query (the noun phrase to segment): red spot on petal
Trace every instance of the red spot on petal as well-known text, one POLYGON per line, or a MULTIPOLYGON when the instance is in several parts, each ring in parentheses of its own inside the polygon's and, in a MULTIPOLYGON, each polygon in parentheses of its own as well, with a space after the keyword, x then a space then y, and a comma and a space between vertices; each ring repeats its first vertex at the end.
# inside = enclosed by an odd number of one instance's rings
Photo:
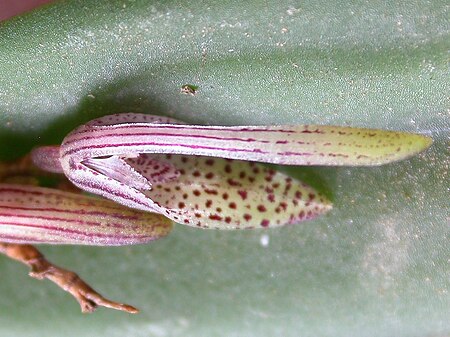
POLYGON ((193 176, 195 177, 199 177, 201 175, 199 171, 198 172, 197 170, 193 172, 193 176))
POLYGON ((214 173, 210 172, 206 174, 205 177, 207 179, 212 179, 214 177, 214 173))
POLYGON ((193 193, 195 196, 200 196, 201 194, 202 193, 198 190, 194 190, 193 193))
POLYGON ((207 200, 205 204, 207 208, 208 206, 208 208, 211 207, 212 203, 212 200, 207 200))
POLYGON ((195 217, 200 218, 203 216, 199 213, 195 213, 195 215, 194 213, 195 217))
POLYGON ((236 209, 236 203, 232 202, 230 202, 228 206, 230 207, 228 208, 235 209, 236 209))
POLYGON ((301 191, 296 191, 295 196, 297 199, 301 199, 302 198, 302 194, 301 191))
POLYGON ((272 189, 268 187, 266 187, 265 190, 265 192, 269 194, 273 193, 273 189, 272 189))
POLYGON ((188 158, 184 156, 182 158, 181 156, 181 160, 184 164, 185 163, 188 161, 188 158))
POLYGON ((231 173, 232 171, 231 165, 227 164, 226 164, 224 168, 225 172, 227 173, 231 173))
POLYGON ((241 185, 238 181, 231 179, 233 178, 228 178, 230 179, 227 179, 227 183, 231 186, 241 186, 241 185))
POLYGON ((247 191, 243 190, 239 190, 238 193, 244 201, 245 200, 247 199, 247 191))
POLYGON ((257 208, 259 212, 266 212, 267 210, 265 206, 263 205, 258 205, 257 208))
POLYGON ((187 199, 188 198, 188 194, 186 193, 184 193, 182 197, 184 198, 182 199, 187 199))
POLYGON ((269 194, 268 197, 267 197, 270 202, 274 202, 275 201, 275 197, 274 194, 269 194))
POLYGON ((245 178, 246 174, 246 172, 245 171, 241 171, 239 175, 239 176, 241 179, 245 178))
POLYGON ((232 221, 231 217, 227 216, 226 218, 225 216, 225 222, 227 223, 231 223, 231 219, 232 221))
POLYGON ((214 165, 214 160, 212 159, 207 159, 205 162, 206 165, 210 166, 214 165))
POLYGON ((212 215, 211 216, 210 214, 209 219, 213 220, 217 220, 218 221, 222 220, 222 217, 216 214, 212 215))
POLYGON ((315 194, 311 193, 308 194, 309 200, 311 200, 315 199, 315 194))
POLYGON ((219 194, 218 193, 218 191, 213 189, 208 189, 206 188, 204 189, 205 193, 215 195, 219 194))
POLYGON ((270 222, 268 221, 270 220, 265 219, 261 221, 261 226, 264 227, 268 227, 270 222))
POLYGON ((179 202, 178 205, 179 208, 181 209, 185 207, 185 203, 183 202, 179 202))
POLYGON ((286 195, 291 188, 293 186, 289 183, 287 184, 286 184, 284 192, 284 195, 286 195))
POLYGON ((229 197, 230 196, 226 193, 222 193, 224 194, 222 196, 224 200, 227 200, 229 197))
POLYGON ((248 221, 252 219, 252 216, 249 214, 244 214, 243 216, 246 221, 248 221))

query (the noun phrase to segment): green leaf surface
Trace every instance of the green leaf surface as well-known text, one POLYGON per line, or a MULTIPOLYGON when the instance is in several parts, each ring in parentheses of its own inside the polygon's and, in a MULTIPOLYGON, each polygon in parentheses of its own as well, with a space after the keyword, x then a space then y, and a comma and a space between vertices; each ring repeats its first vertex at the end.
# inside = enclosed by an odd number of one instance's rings
POLYGON ((25 267, 2 258, 0 262, 0 334, 24 336, 80 335, 139 336, 442 336, 450 335, 450 254, 449 155, 450 105, 448 4, 444 0, 397 3, 377 1, 318 1, 312 2, 280 1, 268 3, 257 1, 75 1, 62 1, 0 24, 0 159, 7 160, 28 152, 34 145, 58 143, 74 127, 98 116, 119 112, 148 112, 202 124, 332 124, 409 131, 433 136, 434 144, 427 152, 405 161, 374 168, 280 168, 325 192, 335 203, 332 211, 320 219, 294 226, 266 231, 223 232, 198 230, 178 225, 169 237, 146 246, 117 248, 43 247, 44 253, 56 263, 75 270, 104 295, 139 306, 143 312, 136 316, 101 309, 92 316, 82 316, 76 302, 51 284, 27 278, 25 267), (193 94, 182 89, 187 84, 196 88, 193 94))

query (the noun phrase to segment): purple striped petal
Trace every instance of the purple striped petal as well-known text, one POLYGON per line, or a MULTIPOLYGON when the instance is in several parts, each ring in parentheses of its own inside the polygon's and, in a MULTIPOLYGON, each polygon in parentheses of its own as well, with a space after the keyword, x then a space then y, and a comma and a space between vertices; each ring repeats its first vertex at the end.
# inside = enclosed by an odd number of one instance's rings
POLYGON ((61 159, 66 162, 68 157, 77 162, 96 157, 134 153, 161 153, 209 156, 290 165, 370 166, 383 164, 406 158, 423 150, 431 144, 430 138, 420 135, 382 130, 329 126, 306 125, 298 126, 210 126, 143 123, 124 123, 124 116, 120 116, 121 124, 99 126, 85 125, 75 130, 65 138, 62 146, 61 159))
POLYGON ((166 218, 157 214, 128 209, 110 201, 41 187, 7 184, 0 184, 0 241, 18 243, 41 243, 107 245, 123 245, 143 243, 154 240, 167 235, 171 228, 171 222, 166 218))

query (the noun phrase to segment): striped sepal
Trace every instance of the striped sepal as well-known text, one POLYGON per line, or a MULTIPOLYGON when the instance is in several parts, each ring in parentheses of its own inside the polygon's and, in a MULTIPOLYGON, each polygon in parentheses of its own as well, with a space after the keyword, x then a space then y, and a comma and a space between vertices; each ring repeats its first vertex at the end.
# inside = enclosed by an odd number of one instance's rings
POLYGON ((171 229, 171 222, 166 218, 157 214, 128 209, 122 206, 107 200, 40 187, 8 184, 0 184, 0 241, 6 242, 23 243, 85 244, 92 245, 123 245, 143 243, 165 236, 171 229))

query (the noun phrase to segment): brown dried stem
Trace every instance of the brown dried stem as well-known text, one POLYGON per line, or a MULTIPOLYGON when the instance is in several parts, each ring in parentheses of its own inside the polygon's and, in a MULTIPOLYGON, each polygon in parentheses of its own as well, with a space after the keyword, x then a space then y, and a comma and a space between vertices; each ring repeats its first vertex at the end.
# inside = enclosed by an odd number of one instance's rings
POLYGON ((57 284, 59 287, 68 292, 79 302, 83 313, 92 313, 97 307, 101 306, 131 313, 137 313, 138 309, 126 304, 119 303, 106 299, 93 289, 74 272, 61 268, 47 261, 42 253, 33 246, 22 244, 0 243, 0 252, 13 259, 21 262, 27 265, 31 268, 30 276, 38 279, 42 279, 46 278, 57 284))

